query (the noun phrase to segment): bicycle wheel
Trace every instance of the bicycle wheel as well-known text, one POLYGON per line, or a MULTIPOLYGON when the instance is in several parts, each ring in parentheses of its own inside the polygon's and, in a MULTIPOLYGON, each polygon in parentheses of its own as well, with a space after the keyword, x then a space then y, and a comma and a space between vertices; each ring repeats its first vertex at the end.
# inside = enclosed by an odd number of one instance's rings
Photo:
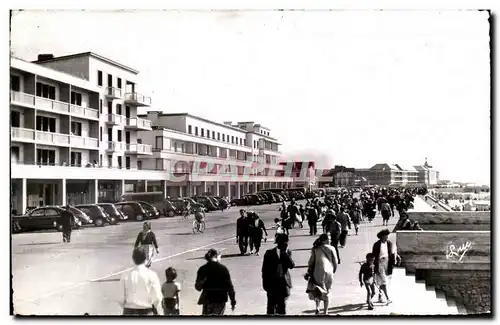
POLYGON ((201 221, 199 224, 199 232, 203 233, 206 228, 206 225, 204 221, 201 221))
POLYGON ((198 221, 194 220, 192 226, 193 235, 194 234, 200 233, 199 232, 200 227, 198 221))

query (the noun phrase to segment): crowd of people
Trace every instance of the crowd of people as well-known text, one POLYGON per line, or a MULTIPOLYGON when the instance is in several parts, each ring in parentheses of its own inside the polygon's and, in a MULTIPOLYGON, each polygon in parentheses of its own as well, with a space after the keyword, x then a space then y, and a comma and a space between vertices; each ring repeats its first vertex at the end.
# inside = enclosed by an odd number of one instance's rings
MULTIPOLYGON (((395 210, 399 213, 400 219, 393 231, 401 229, 410 230, 422 230, 408 218, 407 209, 412 205, 414 195, 418 192, 413 189, 380 189, 371 188, 363 190, 356 198, 353 191, 346 190, 327 195, 323 202, 318 198, 306 201, 305 205, 297 204, 293 199, 288 206, 284 202, 280 209, 280 218, 275 219, 275 247, 266 251, 262 263, 262 286, 267 295, 267 315, 286 315, 286 303, 292 287, 290 271, 295 265, 291 251, 288 247, 290 230, 296 227, 303 228, 305 220, 309 226, 309 236, 317 236, 319 223, 322 228, 322 233, 313 243, 306 273, 303 278, 307 281, 307 296, 316 303, 316 313, 320 314, 320 306, 323 302, 323 313, 328 314, 329 296, 337 269, 341 263, 339 248, 346 248, 348 233, 354 226, 355 235, 358 235, 361 221, 372 222, 378 209, 382 218, 384 227, 388 225, 389 219, 395 215, 395 210)), ((122 277, 123 299, 122 307, 124 315, 151 315, 158 314, 163 310, 163 315, 179 315, 179 293, 182 286, 176 281, 177 275, 176 269, 170 267, 165 272, 166 282, 161 286, 158 276, 149 267, 154 251, 158 252, 158 245, 149 225, 145 223, 143 231, 137 237, 133 258, 136 268, 122 277)), ((228 301, 234 311, 236 304, 235 291, 228 268, 221 263, 221 253, 215 249, 210 249, 205 255, 206 263, 198 269, 194 288, 202 293, 197 303, 202 306, 202 315, 223 315, 228 301)), ((387 287, 393 269, 400 261, 395 245, 388 239, 390 232, 387 228, 377 234, 379 240, 375 242, 371 251, 366 253, 366 260, 361 266, 359 272, 359 283, 367 292, 366 301, 368 310, 374 308, 373 299, 378 293, 379 303, 391 304, 387 287)), ((259 255, 262 241, 267 240, 268 231, 258 213, 241 209, 236 224, 236 239, 241 255, 259 255)))

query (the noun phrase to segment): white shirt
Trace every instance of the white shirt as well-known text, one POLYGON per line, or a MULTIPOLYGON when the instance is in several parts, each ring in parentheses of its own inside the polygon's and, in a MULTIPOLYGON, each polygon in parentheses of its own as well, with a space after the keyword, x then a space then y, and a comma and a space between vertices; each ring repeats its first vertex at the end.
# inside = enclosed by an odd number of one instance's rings
POLYGON ((154 305, 159 313, 162 299, 161 285, 157 274, 143 264, 136 267, 131 271, 124 274, 120 281, 122 307, 124 308, 143 309, 150 308, 154 305))
MULTIPOLYGON (((388 250, 388 246, 387 242, 381 242, 380 249, 379 258, 387 258, 389 257, 388 250)), ((393 242, 392 247, 392 254, 395 254, 396 250, 395 244, 393 242)))

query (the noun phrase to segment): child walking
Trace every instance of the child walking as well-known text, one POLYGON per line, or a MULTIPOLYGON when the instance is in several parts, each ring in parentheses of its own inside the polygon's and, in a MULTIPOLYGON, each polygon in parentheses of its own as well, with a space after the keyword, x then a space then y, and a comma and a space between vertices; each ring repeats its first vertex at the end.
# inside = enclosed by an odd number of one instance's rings
POLYGON ((180 315, 179 302, 179 292, 182 290, 179 282, 175 281, 177 277, 177 273, 175 269, 171 267, 168 267, 165 272, 166 278, 166 282, 162 286, 163 302, 162 302, 164 313, 164 315, 180 315))
POLYGON ((367 293, 367 302, 369 310, 373 310, 374 306, 372 300, 375 295, 374 267, 375 267, 374 263, 375 259, 374 255, 371 253, 366 254, 366 261, 361 266, 359 273, 359 279, 361 287, 365 286, 367 293))

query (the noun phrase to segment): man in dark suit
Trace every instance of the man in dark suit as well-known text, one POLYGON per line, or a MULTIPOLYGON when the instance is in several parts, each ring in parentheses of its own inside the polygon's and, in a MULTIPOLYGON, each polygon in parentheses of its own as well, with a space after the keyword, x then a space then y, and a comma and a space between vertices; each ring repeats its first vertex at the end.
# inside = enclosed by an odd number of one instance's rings
POLYGON ((69 210, 69 206, 65 206, 63 211, 61 212, 58 223, 62 226, 63 242, 65 242, 69 243, 71 239, 72 226, 73 227, 75 222, 73 213, 69 210))
POLYGON ((254 246, 255 248, 255 255, 259 256, 259 252, 264 232, 266 237, 268 236, 267 231, 263 222, 259 217, 258 213, 254 212, 252 216, 248 216, 249 220, 249 225, 250 243, 249 241, 251 255, 253 251, 254 246))
POLYGON ((247 252, 249 236, 249 222, 246 211, 242 209, 240 211, 240 218, 237 219, 236 227, 237 225, 236 234, 236 240, 239 245, 240 251, 240 255, 245 255, 247 252))
POLYGON ((284 234, 278 234, 276 238, 277 247, 266 251, 263 261, 262 272, 263 287, 267 294, 267 314, 270 315, 274 314, 285 315, 286 313, 286 300, 290 294, 290 289, 292 286, 289 270, 294 268, 295 264, 292 258, 291 252, 288 248, 288 235, 284 234))

